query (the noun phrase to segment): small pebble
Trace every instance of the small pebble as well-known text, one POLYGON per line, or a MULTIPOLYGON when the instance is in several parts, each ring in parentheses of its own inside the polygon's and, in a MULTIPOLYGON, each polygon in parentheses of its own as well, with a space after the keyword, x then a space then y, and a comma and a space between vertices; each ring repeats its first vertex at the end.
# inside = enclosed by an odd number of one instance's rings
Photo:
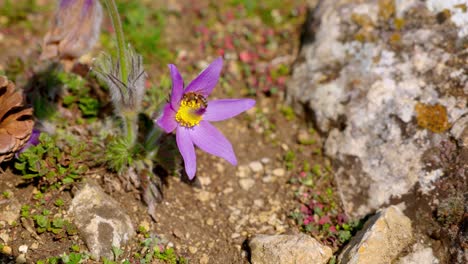
POLYGON ((248 190, 252 188, 255 184, 255 181, 252 179, 248 179, 249 178, 245 179, 241 179, 239 182, 240 185, 242 189, 247 191, 248 190))
POLYGON ((0 233, 0 241, 1 239, 4 243, 8 243, 8 242, 10 239, 9 235, 5 233, 0 233))
POLYGON ((261 199, 258 199, 254 200, 254 205, 257 207, 263 207, 264 205, 264 201, 261 199))
POLYGON ((210 200, 211 198, 211 193, 207 191, 202 190, 202 191, 197 194, 198 201, 199 199, 201 202, 205 202, 210 200))
POLYGON ((215 223, 214 222, 213 218, 209 218, 206 220, 206 224, 210 226, 211 226, 215 223))
POLYGON ((273 175, 280 177, 284 176, 286 172, 285 173, 285 169, 281 168, 276 168, 278 169, 274 169, 272 173, 273 173, 273 175))
POLYGON ((28 249, 28 246, 26 245, 20 245, 18 249, 20 253, 27 253, 28 249))
POLYGON ((39 246, 37 242, 36 242, 32 243, 32 244, 30 248, 33 250, 34 250, 38 249, 38 245, 39 246))
POLYGON ((179 238, 183 238, 183 233, 178 229, 174 229, 172 232, 175 237, 179 238))
POLYGON ((200 182, 203 186, 207 186, 211 184, 212 181, 211 181, 210 177, 198 177, 198 178, 200 182))
POLYGON ((208 264, 209 262, 209 256, 205 254, 202 254, 204 255, 200 258, 200 262, 198 263, 203 264, 208 264))
POLYGON ((190 253, 193 254, 194 254, 199 250, 195 247, 191 246, 189 246, 189 249, 188 247, 190 253))
POLYGON ((233 192, 235 190, 233 188, 229 187, 223 190, 223 194, 229 194, 233 192))
POLYGON ((266 176, 262 178, 262 182, 267 183, 274 182, 275 180, 275 178, 273 176, 269 175, 266 176))
POLYGON ((2 252, 3 253, 7 255, 11 255, 12 251, 12 248, 9 246, 5 245, 4 247, 3 245, 2 252))
POLYGON ((25 254, 20 254, 16 259, 16 263, 18 264, 22 264, 26 263, 26 259, 25 254))
POLYGON ((256 161, 249 163, 249 167, 253 172, 257 173, 262 171, 263 170, 263 166, 261 162, 256 161))
POLYGON ((266 157, 264 158, 262 158, 261 161, 263 164, 267 164, 271 162, 271 159, 266 157))
POLYGON ((244 178, 248 176, 248 170, 249 170, 247 166, 245 166, 241 165, 240 167, 239 165, 237 172, 236 170, 236 175, 241 178, 244 178))
POLYGON ((237 233, 233 233, 231 236, 232 239, 235 239, 241 236, 241 235, 237 233))

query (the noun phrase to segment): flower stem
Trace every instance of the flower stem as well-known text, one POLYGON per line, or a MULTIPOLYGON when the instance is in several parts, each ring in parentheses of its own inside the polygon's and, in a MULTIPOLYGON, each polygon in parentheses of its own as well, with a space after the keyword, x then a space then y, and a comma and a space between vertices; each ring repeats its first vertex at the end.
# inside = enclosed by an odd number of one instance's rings
MULTIPOLYGON (((109 12, 110 17, 115 31, 116 36, 118 53, 120 66, 120 80, 126 85, 128 84, 128 80, 127 73, 128 73, 127 66, 127 58, 125 50, 125 42, 124 35, 120 18, 117 7, 114 0, 103 0, 109 12)), ((129 91, 125 91, 126 93, 129 91)))

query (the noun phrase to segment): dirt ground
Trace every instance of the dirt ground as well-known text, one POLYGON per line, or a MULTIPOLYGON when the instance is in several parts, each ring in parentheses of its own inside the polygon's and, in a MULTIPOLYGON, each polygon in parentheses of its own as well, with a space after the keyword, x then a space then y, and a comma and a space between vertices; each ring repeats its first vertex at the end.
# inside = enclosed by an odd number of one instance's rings
MULTIPOLYGON (((166 177, 163 190, 164 200, 157 207, 157 222, 153 221, 146 212, 146 208, 137 191, 127 192, 116 174, 102 166, 92 168, 83 177, 82 181, 93 179, 102 185, 104 190, 119 202, 126 212, 130 215, 135 227, 141 226, 146 227, 151 235, 157 235, 164 244, 175 249, 177 255, 186 258, 191 263, 247 263, 247 252, 242 249, 246 239, 255 234, 297 233, 300 229, 290 215, 300 205, 294 196, 300 186, 289 183, 291 179, 299 171, 298 166, 304 161, 313 164, 326 164, 320 153, 320 138, 315 135, 311 144, 298 143, 298 135, 309 129, 300 117, 287 115, 282 102, 283 88, 290 74, 285 73, 273 82, 257 81, 270 78, 262 69, 272 65, 279 64, 291 67, 298 50, 302 22, 305 18, 305 6, 299 1, 288 1, 284 9, 273 8, 250 14, 240 5, 231 5, 209 1, 169 1, 168 5, 162 5, 162 1, 142 1, 146 8, 164 8, 164 29, 160 40, 171 55, 172 63, 177 65, 187 81, 212 59, 219 55, 224 55, 226 61, 223 73, 224 82, 218 85, 212 98, 237 97, 251 97, 257 100, 256 107, 236 118, 216 124, 233 144, 239 163, 237 167, 197 150, 198 166, 197 180, 192 183, 188 183, 175 176, 166 177), (288 23, 278 23, 271 26, 260 18, 261 12, 278 19, 286 19, 288 23), (297 168, 289 168, 284 156, 291 152, 295 154, 293 162, 297 168), (270 46, 264 55, 258 55, 266 45, 261 38, 267 39, 270 46), (259 67, 246 75, 244 71, 253 65, 259 67), (252 172, 254 166, 260 164, 264 168, 252 172), (234 39, 223 37, 231 33, 234 39), (294 19, 287 18, 293 14, 294 19)), ((3 21, 0 30, 0 70, 10 74, 9 78, 16 80, 18 87, 24 88, 30 79, 35 76, 39 61, 40 44, 54 9, 51 1, 37 0, 35 9, 21 9, 16 18, 1 14, 3 21)), ((11 254, 4 254, 0 261, 7 262, 20 254, 19 247, 26 244, 29 248, 26 257, 28 263, 71 252, 72 245, 79 245, 82 252, 87 250, 81 237, 77 235, 59 237, 50 232, 38 233, 35 225, 30 218, 20 217, 16 223, 0 225, 0 233, 9 238, 7 246, 11 248, 11 254)), ((53 215, 67 217, 66 209, 72 198, 72 192, 81 186, 79 181, 58 190, 45 191, 42 198, 37 197, 39 187, 34 183, 24 181, 14 168, 14 161, 2 165, 0 176, 0 193, 9 193, 8 197, 0 197, 0 203, 7 203, 15 200, 20 206, 31 206, 33 214, 40 210, 50 210, 53 215), (59 198, 63 201, 64 206, 58 207, 53 203, 59 198)), ((167 67, 148 51, 150 58, 145 58, 149 80, 148 90, 155 89, 161 74, 168 74, 167 67)), ((122 258, 131 258, 142 251, 141 241, 146 236, 140 232, 123 250, 122 258)), ((73 116, 74 111, 60 105, 60 98, 55 101, 58 105, 58 115, 73 116)), ((82 59, 85 64, 107 44, 100 43, 94 52, 82 59)), ((72 120, 74 130, 86 130, 93 126, 89 123, 80 125, 72 120)), ((38 121, 41 125, 56 126, 59 119, 38 121)), ((333 187, 331 180, 327 179, 322 183, 323 187, 333 187)), ((108 36, 109 22, 105 21, 103 28, 108 36)), ((104 118, 100 117, 91 122, 103 122, 104 118)), ((164 260, 152 260, 158 263, 164 260)))

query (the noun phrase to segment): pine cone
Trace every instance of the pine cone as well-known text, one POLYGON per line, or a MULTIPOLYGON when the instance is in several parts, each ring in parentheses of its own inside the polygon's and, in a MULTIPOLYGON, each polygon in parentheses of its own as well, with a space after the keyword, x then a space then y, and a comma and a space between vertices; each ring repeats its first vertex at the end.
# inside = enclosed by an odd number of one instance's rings
POLYGON ((34 124, 33 117, 32 118, 33 109, 24 105, 23 104, 23 97, 22 93, 15 90, 15 85, 4 76, 0 76, 0 163, 10 160, 14 155, 18 151, 27 143, 31 135, 34 124))

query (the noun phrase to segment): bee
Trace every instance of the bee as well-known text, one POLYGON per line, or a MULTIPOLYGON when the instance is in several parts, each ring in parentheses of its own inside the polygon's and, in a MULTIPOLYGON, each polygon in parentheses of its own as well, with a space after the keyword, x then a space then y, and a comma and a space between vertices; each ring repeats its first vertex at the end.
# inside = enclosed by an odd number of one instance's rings
POLYGON ((207 108, 208 103, 206 98, 203 96, 199 94, 191 92, 185 94, 183 100, 188 101, 186 102, 193 101, 197 103, 195 104, 202 106, 201 108, 207 108))

